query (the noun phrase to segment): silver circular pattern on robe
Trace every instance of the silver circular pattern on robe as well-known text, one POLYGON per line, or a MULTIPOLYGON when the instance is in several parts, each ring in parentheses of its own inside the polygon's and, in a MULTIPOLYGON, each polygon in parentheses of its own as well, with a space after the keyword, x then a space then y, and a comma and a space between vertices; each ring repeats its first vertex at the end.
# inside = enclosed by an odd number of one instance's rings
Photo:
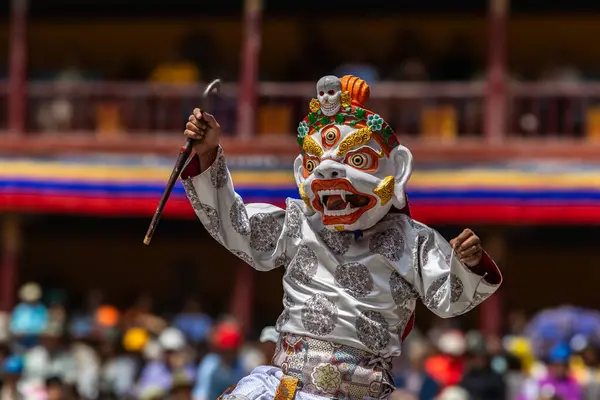
POLYGON ((281 235, 282 227, 272 215, 267 213, 259 213, 252 216, 249 221, 251 230, 250 237, 250 247, 254 250, 264 252, 272 252, 276 247, 279 236, 281 235))
POLYGON ((231 207, 229 215, 231 223, 235 231, 240 234, 246 236, 250 234, 251 232, 250 224, 246 208, 244 204, 242 199, 238 197, 235 201, 231 207))
POLYGON ((318 259, 316 253, 307 246, 302 244, 289 266, 287 273, 290 279, 299 284, 308 285, 316 273, 318 266, 318 259))
POLYGON ((319 235, 325 244, 334 254, 339 255, 344 255, 349 249, 351 245, 352 241, 352 233, 348 232, 340 231, 332 231, 324 228, 319 231, 319 235))
POLYGON ((200 205, 201 210, 206 216, 208 219, 208 223, 204 226, 212 237, 218 237, 220 230, 220 222, 218 212, 215 208, 205 204, 200 205))
POLYGON ((286 233, 287 236, 293 238, 298 238, 302 237, 302 222, 303 224, 302 212, 299 206, 295 203, 291 203, 287 210, 286 233))
POLYGON ((374 284, 373 281, 373 277, 366 266, 357 262, 350 262, 337 267, 334 274, 335 282, 353 297, 358 298, 365 298, 373 289, 374 284))
POLYGON ((451 296, 450 300, 453 304, 454 303, 458 302, 463 293, 464 289, 464 286, 462 281, 457 275, 453 274, 451 274, 450 279, 450 284, 451 296))
POLYGON ((418 293, 414 287, 400 275, 397 271, 393 271, 391 275, 389 280, 390 290, 394 301, 396 305, 404 306, 410 301, 418 298, 419 297, 418 293))
POLYGON ((193 183, 193 179, 191 178, 187 178, 189 179, 183 179, 181 180, 184 187, 186 193, 189 199, 193 209, 196 211, 200 211, 201 209, 201 204, 202 204, 196 192, 193 183))
POLYGON ((253 267, 255 266, 254 261, 251 256, 244 252, 239 250, 230 250, 230 252, 237 256, 239 258, 248 264, 253 267))
POLYGON ((220 189, 224 187, 228 183, 229 177, 224 157, 220 151, 216 160, 210 171, 211 182, 213 187, 216 189, 220 189))
POLYGON ((389 325, 381 313, 374 311, 367 311, 360 314, 356 320, 356 331, 358 338, 366 347, 372 351, 379 351, 383 349, 388 345, 390 340, 389 325))
POLYGON ((369 243, 369 248, 372 253, 381 255, 392 261, 399 261, 402 257, 405 246, 405 242, 400 231, 396 228, 392 228, 376 234, 372 237, 369 243))
POLYGON ((429 261, 429 255, 433 248, 435 242, 433 233, 425 236, 422 234, 418 236, 417 243, 417 248, 418 248, 422 266, 426 265, 429 261))
POLYGON ((284 253, 283 253, 275 259, 275 267, 278 268, 283 267, 281 268, 287 269, 288 265, 289 266, 291 259, 284 253))
POLYGON ((453 274, 439 277, 431 284, 427 290, 424 301, 425 305, 429 308, 435 308, 439 307, 441 303, 448 293, 450 289, 450 302, 453 303, 457 302, 460 298, 464 289, 463 284, 459 277, 453 274), (448 279, 450 279, 450 285, 448 285, 448 279))
POLYGON ((448 279, 448 275, 444 275, 434 280, 427 290, 425 296, 424 303, 428 308, 433 309, 439 307, 442 301, 447 293, 448 287, 446 283, 448 279))
POLYGON ((324 336, 330 334, 335 328, 338 317, 338 310, 334 302, 321 293, 317 293, 307 300, 302 309, 301 314, 301 319, 305 329, 312 334, 319 336, 324 336))

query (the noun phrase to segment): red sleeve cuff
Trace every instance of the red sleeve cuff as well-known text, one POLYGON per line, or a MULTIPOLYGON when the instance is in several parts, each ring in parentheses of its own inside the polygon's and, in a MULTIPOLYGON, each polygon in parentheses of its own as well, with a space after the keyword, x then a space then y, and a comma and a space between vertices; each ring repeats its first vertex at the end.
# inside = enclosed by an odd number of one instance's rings
POLYGON ((184 168, 181 174, 181 178, 186 179, 200 175, 201 171, 200 161, 198 155, 194 154, 192 158, 189 162, 184 168))
POLYGON ((482 258, 479 264, 475 267, 470 268, 472 272, 478 275, 483 276, 486 282, 492 285, 497 285, 501 284, 502 280, 502 276, 500 271, 496 264, 484 250, 482 258))

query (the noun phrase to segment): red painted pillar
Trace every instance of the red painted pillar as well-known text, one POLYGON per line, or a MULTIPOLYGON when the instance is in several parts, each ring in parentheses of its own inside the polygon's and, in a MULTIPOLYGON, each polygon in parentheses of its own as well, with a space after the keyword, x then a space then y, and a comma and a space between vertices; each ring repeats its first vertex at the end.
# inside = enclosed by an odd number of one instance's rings
MULTIPOLYGON (((489 298, 484 301, 478 308, 480 329, 484 334, 497 336, 501 335, 504 321, 503 310, 503 292, 501 288, 489 298)), ((502 270, 506 250, 505 245, 505 237, 504 232, 500 230, 493 233, 484 243, 486 250, 502 270)))
POLYGON ((249 265, 241 261, 236 267, 234 288, 231 301, 231 314, 234 316, 241 326, 244 332, 248 332, 251 327, 253 319, 254 287, 254 271, 249 265))
POLYGON ((14 305, 15 297, 15 292, 18 278, 17 276, 21 237, 21 224, 20 217, 16 215, 10 214, 4 217, 1 221, 2 225, 2 234, 1 238, 2 256, 0 263, 0 311, 9 312, 14 305))
MULTIPOLYGON (((244 7, 243 50, 241 60, 241 73, 238 88, 237 135, 243 139, 249 139, 254 135, 256 127, 256 110, 258 83, 258 73, 261 38, 262 0, 245 0, 244 7)), ((242 326, 245 332, 249 329, 252 321, 254 289, 253 269, 248 265, 242 262, 236 269, 235 283, 231 301, 232 313, 242 326)))
POLYGON ((241 59, 240 80, 238 88, 237 133, 240 138, 248 139, 255 134, 256 126, 256 120, 255 116, 257 111, 258 72, 261 40, 262 0, 245 0, 243 39, 243 50, 241 59))
POLYGON ((10 133, 14 135, 23 135, 26 128, 26 118, 27 97, 26 88, 27 56, 27 28, 28 0, 12 0, 12 6, 10 34, 9 74, 8 83, 9 87, 8 98, 8 128, 10 133))
POLYGON ((507 107, 508 83, 507 68, 506 45, 506 32, 509 9, 509 0, 489 0, 489 45, 487 82, 487 86, 485 106, 485 132, 487 141, 491 144, 496 144, 502 142, 507 132, 507 107))

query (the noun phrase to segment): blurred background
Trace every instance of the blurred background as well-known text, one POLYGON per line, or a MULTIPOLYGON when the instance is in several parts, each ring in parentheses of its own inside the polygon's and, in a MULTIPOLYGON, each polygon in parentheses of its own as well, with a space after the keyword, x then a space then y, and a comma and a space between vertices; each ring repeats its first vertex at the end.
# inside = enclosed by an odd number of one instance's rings
POLYGON ((600 4, 592 1, 480 0, 445 1, 373 0, 366 2, 245 0, 143 2, 134 0, 4 0, 0 6, 0 346, 0 399, 125 398, 171 398, 212 400, 256 365, 269 361, 274 332, 262 329, 275 324, 282 307, 281 271, 258 273, 213 241, 196 218, 180 184, 176 186, 151 246, 142 246, 142 239, 183 140, 182 132, 189 113, 199 102, 206 81, 223 79, 223 95, 211 105, 225 132, 224 145, 236 188, 247 202, 267 202, 283 206, 286 197, 298 197, 291 166, 298 150, 295 138, 297 123, 305 116, 318 79, 325 74, 358 75, 371 85, 370 108, 383 116, 414 155, 417 166, 407 189, 415 218, 436 228, 449 239, 468 226, 478 232, 506 278, 499 292, 467 316, 444 321, 419 309, 416 328, 405 344, 405 355, 394 362, 400 399, 600 399, 597 352, 600 347, 599 249, 600 225, 600 58, 596 43, 600 37, 600 4))

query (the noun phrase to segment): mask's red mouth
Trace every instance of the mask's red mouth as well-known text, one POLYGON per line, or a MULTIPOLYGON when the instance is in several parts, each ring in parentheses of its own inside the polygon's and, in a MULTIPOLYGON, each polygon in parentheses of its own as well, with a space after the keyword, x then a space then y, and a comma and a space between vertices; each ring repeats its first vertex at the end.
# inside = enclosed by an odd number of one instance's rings
POLYGON ((326 225, 350 225, 356 222, 362 214, 376 205, 377 201, 376 197, 359 192, 353 186, 347 179, 332 179, 330 180, 314 180, 311 185, 311 188, 316 197, 312 201, 314 209, 323 214, 323 223, 326 225))

